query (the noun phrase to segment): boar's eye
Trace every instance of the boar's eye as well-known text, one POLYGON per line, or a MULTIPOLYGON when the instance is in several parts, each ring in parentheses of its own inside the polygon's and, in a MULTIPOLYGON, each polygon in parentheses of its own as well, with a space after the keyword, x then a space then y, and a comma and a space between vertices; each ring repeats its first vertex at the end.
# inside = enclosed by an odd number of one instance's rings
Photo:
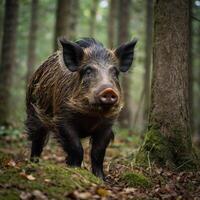
POLYGON ((91 67, 87 67, 85 70, 85 74, 88 75, 90 75, 92 72, 92 68, 91 67))
POLYGON ((118 79, 119 75, 119 71, 116 67, 112 67, 111 70, 112 75, 116 78, 118 79))
POLYGON ((88 66, 84 68, 81 73, 83 76, 89 77, 93 74, 94 70, 92 67, 88 66))

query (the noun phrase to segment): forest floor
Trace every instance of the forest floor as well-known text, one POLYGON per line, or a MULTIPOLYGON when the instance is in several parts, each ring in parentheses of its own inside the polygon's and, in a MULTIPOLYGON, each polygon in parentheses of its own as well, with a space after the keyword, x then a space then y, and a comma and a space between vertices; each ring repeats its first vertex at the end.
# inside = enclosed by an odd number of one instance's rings
POLYGON ((110 145, 107 151, 104 168, 107 176, 105 183, 90 173, 89 148, 89 142, 84 139, 83 143, 85 151, 83 169, 75 168, 70 168, 65 165, 65 154, 53 138, 47 146, 46 146, 39 164, 33 164, 28 161, 29 155, 29 145, 24 134, 11 136, 0 134, 0 200, 13 200, 17 199, 28 200, 43 200, 72 199, 76 200, 83 199, 104 199, 102 200, 111 199, 121 200, 132 199, 164 199, 169 200, 173 199, 180 200, 184 199, 191 200, 200 200, 200 170, 195 172, 187 171, 178 172, 178 169, 173 171, 166 169, 156 167, 150 160, 147 168, 137 166, 134 162, 134 155, 141 142, 140 136, 131 132, 116 136, 114 143, 110 145))

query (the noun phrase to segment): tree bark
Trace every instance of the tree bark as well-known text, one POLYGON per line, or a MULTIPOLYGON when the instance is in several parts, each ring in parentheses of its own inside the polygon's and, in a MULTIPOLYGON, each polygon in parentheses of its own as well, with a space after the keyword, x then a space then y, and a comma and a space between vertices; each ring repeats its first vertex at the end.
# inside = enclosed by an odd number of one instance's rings
POLYGON ((98 8, 99 0, 93 0, 93 2, 90 13, 90 18, 89 33, 90 37, 94 37, 95 31, 96 21, 96 17, 98 8))
POLYGON ((146 0, 146 36, 145 47, 145 51, 146 59, 145 57, 144 69, 145 73, 144 74, 144 116, 144 122, 145 130, 148 122, 148 117, 150 105, 150 82, 151 68, 152 50, 152 32, 153 14, 153 0, 146 0))
POLYGON ((1 59, 1 54, 2 46, 2 42, 3 28, 3 18, 4 12, 3 8, 4 2, 3 0, 0 0, 0 61, 1 59))
MULTIPOLYGON (((198 95, 198 107, 200 111, 200 59, 198 63, 199 64, 198 73, 199 74, 198 77, 198 92, 199 90, 198 95)), ((200 114, 198 120, 197 125, 197 129, 199 137, 199 149, 200 147, 200 114)), ((199 41, 198 39, 198 58, 200 58, 200 37, 198 37, 199 41)), ((199 23, 198 32, 200 36, 200 25, 199 23)))
MULTIPOLYGON (((131 0, 119 0, 118 9, 118 45, 128 41, 129 39, 129 30, 130 18, 130 14, 131 0)), ((121 128, 130 128, 131 120, 131 105, 130 98, 131 100, 130 94, 131 78, 131 74, 129 70, 129 73, 127 73, 123 74, 122 83, 123 92, 124 98, 124 105, 125 105, 120 114, 119 119, 119 123, 121 128)))
POLYGON ((71 11, 70 19, 70 23, 69 28, 70 26, 70 40, 76 40, 77 34, 77 29, 78 19, 78 15, 80 11, 80 7, 79 3, 80 4, 79 0, 72 0, 71 5, 70 13, 71 11))
POLYGON ((37 38, 38 24, 38 11, 39 7, 38 4, 38 0, 32 0, 31 5, 31 18, 29 32, 28 55, 27 67, 28 65, 27 74, 27 83, 32 73, 33 73, 36 60, 36 42, 37 38))
POLYGON ((189 107, 188 84, 189 42, 189 0, 173 1, 160 0, 154 2, 154 36, 153 59, 153 75, 152 86, 151 107, 149 121, 149 130, 146 134, 144 143, 141 147, 136 157, 136 162, 154 162, 161 165, 175 166, 180 169, 182 169, 194 166, 191 140, 189 107))
POLYGON ((192 52, 193 44, 192 44, 193 42, 192 37, 193 33, 192 28, 192 9, 193 5, 192 0, 190 0, 189 3, 190 3, 189 6, 189 66, 188 70, 189 78, 189 109, 191 130, 191 133, 195 132, 194 131, 194 123, 193 116, 194 118, 193 112, 194 114, 193 109, 193 57, 192 52))
POLYGON ((58 45, 57 40, 59 37, 63 37, 63 36, 67 39, 69 39, 70 35, 70 30, 69 26, 70 22, 70 11, 72 0, 57 0, 57 4, 56 19, 55 30, 54 47, 55 52, 58 48, 58 45))
MULTIPOLYGON (((198 60, 197 65, 197 69, 195 70, 197 74, 197 76, 193 78, 196 80, 198 88, 197 89, 196 96, 195 100, 196 98, 196 107, 197 109, 195 129, 196 128, 195 134, 193 138, 193 141, 196 146, 200 149, 200 117, 199 113, 200 107, 200 59, 199 61, 200 55, 200 37, 198 37, 198 39, 196 43, 197 44, 196 51, 197 49, 196 54, 196 56, 198 60)), ((195 35, 195 37, 200 35, 200 24, 198 23, 197 35, 195 35)))
POLYGON ((117 30, 116 24, 117 10, 117 2, 119 1, 114 0, 110 0, 109 3, 109 9, 108 24, 108 46, 111 50, 112 49, 115 47, 115 34, 117 30))
POLYGON ((10 124, 9 119, 9 115, 10 91, 11 86, 12 82, 13 70, 15 68, 16 62, 16 37, 18 18, 18 14, 19 4, 18 0, 6 0, 5 5, 5 11, 4 20, 3 31, 2 48, 2 52, 0 66, 0 125, 4 125, 6 126, 10 124))

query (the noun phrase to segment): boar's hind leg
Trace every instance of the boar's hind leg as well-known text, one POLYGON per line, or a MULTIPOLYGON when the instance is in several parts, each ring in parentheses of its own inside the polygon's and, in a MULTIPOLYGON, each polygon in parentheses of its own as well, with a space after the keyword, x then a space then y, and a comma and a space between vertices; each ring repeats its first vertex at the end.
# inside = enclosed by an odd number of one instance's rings
POLYGON ((26 123, 27 131, 30 139, 32 143, 31 148, 31 161, 36 162, 38 162, 44 146, 47 142, 48 138, 48 131, 36 116, 28 116, 26 123))
POLYGON ((114 135, 111 129, 95 134, 91 139, 92 145, 91 153, 92 169, 93 174, 105 180, 105 178, 103 170, 103 163, 106 150, 107 147, 110 142, 110 141, 114 139, 114 135))
POLYGON ((58 131, 58 140, 61 144, 64 150, 68 155, 66 162, 69 166, 80 167, 83 160, 83 148, 79 138, 78 134, 74 129, 74 128, 65 124, 66 125, 59 126, 58 131))

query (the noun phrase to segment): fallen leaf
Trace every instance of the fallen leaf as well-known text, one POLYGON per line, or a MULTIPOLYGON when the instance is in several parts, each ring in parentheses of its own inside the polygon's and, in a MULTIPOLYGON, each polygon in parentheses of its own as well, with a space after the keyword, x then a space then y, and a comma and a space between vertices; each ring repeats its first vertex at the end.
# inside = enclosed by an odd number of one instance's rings
POLYGON ((48 200, 47 196, 42 193, 42 192, 38 190, 34 190, 32 193, 32 194, 35 198, 33 199, 42 200, 48 200))
POLYGON ((136 191, 138 190, 135 188, 126 188, 123 190, 127 193, 137 192, 136 191))
POLYGON ((32 180, 30 181, 37 179, 32 175, 27 175, 27 179, 30 180, 32 180))
POLYGON ((28 192, 22 192, 20 195, 20 199, 23 200, 30 200, 32 198, 32 194, 28 192))
POLYGON ((13 160, 9 160, 9 163, 8 161, 7 166, 14 167, 16 166, 16 162, 13 160))
POLYGON ((109 191, 103 188, 98 188, 96 192, 97 194, 103 197, 105 197, 109 195, 109 191))
POLYGON ((52 181, 49 179, 45 179, 43 180, 47 183, 50 183, 52 181))
POLYGON ((88 192, 83 192, 75 191, 71 193, 66 196, 72 199, 88 199, 86 200, 91 199, 92 194, 88 192))
POLYGON ((33 175, 29 174, 31 175, 29 175, 23 172, 22 172, 19 174, 27 179, 32 181, 36 179, 33 175))

